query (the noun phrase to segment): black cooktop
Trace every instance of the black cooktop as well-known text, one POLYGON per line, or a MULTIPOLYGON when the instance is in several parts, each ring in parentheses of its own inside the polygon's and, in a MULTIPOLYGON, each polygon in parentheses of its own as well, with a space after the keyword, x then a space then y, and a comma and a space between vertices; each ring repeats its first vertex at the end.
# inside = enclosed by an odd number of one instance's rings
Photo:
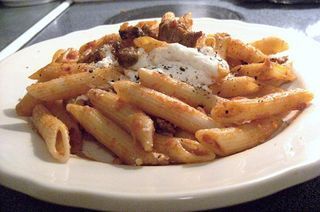
POLYGON ((219 19, 227 19, 244 20, 243 16, 235 11, 222 7, 215 6, 209 5, 197 5, 196 8, 194 4, 173 4, 171 5, 160 5, 148 7, 144 7, 136 9, 131 10, 121 11, 120 13, 109 18, 105 22, 105 24, 114 24, 123 22, 131 20, 147 18, 161 17, 164 13, 169 11, 174 12, 177 16, 181 16, 187 12, 185 11, 192 12, 193 17, 207 17, 219 19))

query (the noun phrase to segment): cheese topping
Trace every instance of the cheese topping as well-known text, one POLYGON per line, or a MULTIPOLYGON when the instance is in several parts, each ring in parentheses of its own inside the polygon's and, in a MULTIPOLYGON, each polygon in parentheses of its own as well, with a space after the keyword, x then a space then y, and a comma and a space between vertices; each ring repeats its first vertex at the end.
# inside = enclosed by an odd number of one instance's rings
POLYGON ((107 67, 111 65, 115 65, 118 64, 116 59, 114 55, 112 53, 112 46, 108 45, 104 45, 101 49, 106 56, 100 61, 99 60, 96 64, 96 66, 101 68, 103 67, 107 67))
MULTIPOLYGON (((153 49, 151 52, 147 53, 142 48, 138 49, 139 58, 136 64, 135 64, 128 69, 124 70, 124 74, 132 81, 137 82, 139 78, 137 72, 138 69, 145 68, 158 71, 171 77, 189 84, 197 88, 201 88, 210 91, 208 87, 209 85, 213 84, 218 75, 218 71, 219 65, 228 70, 228 63, 219 57, 212 47, 204 47, 200 49, 193 48, 189 48, 177 43, 173 43, 165 46, 153 49)), ((99 67, 107 67, 111 65, 118 65, 117 61, 112 52, 112 47, 109 45, 105 45, 102 49, 107 57, 95 64, 99 67)))
POLYGON ((148 55, 143 49, 139 49, 140 56, 138 62, 130 68, 137 70, 140 68, 146 68, 156 70, 163 73, 168 75, 175 79, 185 82, 196 87, 201 88, 208 90, 208 86, 214 83, 215 80, 218 76, 218 68, 219 64, 224 67, 228 67, 227 62, 220 58, 216 52, 210 47, 205 47, 199 50, 193 48, 189 48, 177 43, 173 43, 166 46, 153 49, 148 55))

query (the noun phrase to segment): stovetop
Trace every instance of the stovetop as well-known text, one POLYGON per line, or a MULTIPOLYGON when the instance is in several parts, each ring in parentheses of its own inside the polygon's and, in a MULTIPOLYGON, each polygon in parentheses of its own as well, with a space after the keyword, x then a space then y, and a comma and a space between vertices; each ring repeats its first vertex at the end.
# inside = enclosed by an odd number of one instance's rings
MULTIPOLYGON (((129 20, 144 18, 159 17, 166 11, 171 10, 179 15, 187 11, 191 11, 194 17, 209 17, 223 19, 239 19, 247 22, 272 25, 282 27, 295 29, 306 33, 310 27, 315 24, 319 25, 320 15, 320 4, 313 4, 283 5, 268 3, 244 3, 243 1, 231 0, 218 0, 214 1, 206 0, 197 1, 196 6, 194 1, 179 0, 169 1, 160 0, 154 1, 117 1, 86 3, 80 3, 72 5, 67 11, 50 24, 27 44, 26 46, 51 38, 63 35, 70 32, 90 28, 99 25, 117 23, 129 20)), ((317 36, 311 35, 320 42, 320 32, 317 36)))
MULTIPOLYGON (((64 35, 73 31, 91 28, 98 25, 118 23, 124 21, 143 18, 160 17, 164 12, 169 10, 175 12, 178 16, 187 11, 191 11, 194 17, 209 17, 221 19, 231 19, 242 20, 247 22, 272 25, 287 28, 291 28, 300 31, 320 42, 320 4, 277 4, 262 2, 254 3, 241 0, 200 0, 196 2, 185 0, 159 0, 153 1, 141 0, 133 1, 125 0, 97 2, 73 3, 69 0, 70 6, 64 10, 60 10, 61 14, 54 18, 52 22, 45 26, 36 29, 35 35, 20 42, 21 45, 12 51, 14 51, 41 41, 64 35)), ((35 24, 50 11, 62 2, 53 2, 51 3, 32 7, 14 8, 7 8, 0 5, 0 50, 4 48, 16 39, 25 31, 34 24, 35 24)))

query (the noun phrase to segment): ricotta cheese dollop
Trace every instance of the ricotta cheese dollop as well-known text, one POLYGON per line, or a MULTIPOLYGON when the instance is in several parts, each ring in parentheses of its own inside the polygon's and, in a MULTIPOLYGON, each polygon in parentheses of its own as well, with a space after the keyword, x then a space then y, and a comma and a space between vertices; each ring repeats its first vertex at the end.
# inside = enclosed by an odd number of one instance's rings
POLYGON ((101 49, 101 50, 105 56, 101 61, 99 61, 95 64, 96 66, 101 68, 103 67, 107 67, 113 65, 117 65, 118 63, 115 57, 112 53, 112 46, 108 45, 104 45, 101 49))
POLYGON ((168 75, 173 78, 187 83, 195 87, 202 88, 208 90, 208 86, 214 83, 214 79, 218 77, 218 68, 219 64, 224 67, 228 67, 227 62, 220 58, 218 54, 210 47, 205 47, 199 50, 195 48, 189 48, 177 43, 173 43, 167 45, 164 47, 155 48, 147 54, 142 48, 139 51, 139 59, 137 63, 130 68, 136 70, 141 68, 145 68, 149 69, 156 70, 163 73, 168 75))

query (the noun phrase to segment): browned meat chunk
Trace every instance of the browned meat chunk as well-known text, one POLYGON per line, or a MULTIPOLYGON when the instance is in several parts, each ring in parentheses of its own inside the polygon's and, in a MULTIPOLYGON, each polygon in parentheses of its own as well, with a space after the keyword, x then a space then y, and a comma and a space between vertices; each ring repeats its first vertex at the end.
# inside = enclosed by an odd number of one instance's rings
POLYGON ((157 38, 158 37, 159 25, 157 21, 143 21, 145 22, 140 22, 135 26, 129 26, 129 24, 127 23, 122 24, 119 31, 119 34, 122 40, 126 40, 128 39, 132 40, 135 38, 143 36, 149 36, 155 38, 157 38))
POLYGON ((176 126, 165 120, 160 118, 154 118, 154 120, 156 132, 160 133, 164 133, 173 134, 176 132, 176 126))
POLYGON ((87 55, 87 57, 81 62, 89 63, 95 62, 93 63, 95 63, 102 60, 105 56, 106 58, 106 56, 105 52, 101 50, 101 48, 94 50, 93 52, 87 55))
POLYGON ((118 42, 114 43, 113 47, 114 49, 113 53, 115 56, 120 66, 127 68, 135 64, 138 60, 139 56, 138 52, 136 48, 130 45, 131 42, 120 41, 122 42, 118 42))
POLYGON ((130 39, 133 40, 135 38, 140 37, 145 35, 145 34, 140 27, 134 26, 129 26, 128 23, 125 23, 121 25, 119 32, 119 34, 122 40, 130 39))
POLYGON ((192 26, 193 22, 192 20, 191 13, 188 13, 176 20, 175 15, 171 12, 167 12, 162 18, 161 22, 159 26, 159 32, 158 39, 170 43, 179 43, 185 46, 190 47, 196 47, 197 44, 200 38, 204 35, 201 31, 199 32, 192 32, 192 26))

